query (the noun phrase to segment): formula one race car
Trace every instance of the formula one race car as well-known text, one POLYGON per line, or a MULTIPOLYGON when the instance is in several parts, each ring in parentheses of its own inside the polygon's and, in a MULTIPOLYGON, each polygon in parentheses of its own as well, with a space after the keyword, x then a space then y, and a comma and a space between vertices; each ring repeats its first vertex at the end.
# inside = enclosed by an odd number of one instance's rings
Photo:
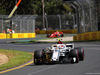
POLYGON ((59 37, 63 37, 63 35, 64 37, 63 32, 59 32, 57 31, 52 34, 47 34, 47 37, 50 38, 59 37))
POLYGON ((45 48, 47 49, 40 50, 36 50, 34 53, 34 64, 37 65, 45 63, 45 64, 52 63, 68 63, 69 62, 74 63, 78 63, 79 61, 83 61, 84 59, 84 49, 80 47, 81 48, 74 48, 74 43, 70 43, 64 44, 59 40, 57 44, 53 44, 50 49, 50 47, 45 48))

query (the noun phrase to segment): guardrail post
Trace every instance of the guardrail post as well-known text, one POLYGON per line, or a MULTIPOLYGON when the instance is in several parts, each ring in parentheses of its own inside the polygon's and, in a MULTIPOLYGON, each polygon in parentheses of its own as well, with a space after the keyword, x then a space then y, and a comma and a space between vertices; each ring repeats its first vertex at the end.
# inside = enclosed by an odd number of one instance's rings
POLYGON ((2 34, 3 32, 3 19, 1 20, 2 24, 2 34))
POLYGON ((61 24, 61 16, 60 15, 61 14, 57 15, 59 19, 59 23, 60 31, 62 29, 61 24))

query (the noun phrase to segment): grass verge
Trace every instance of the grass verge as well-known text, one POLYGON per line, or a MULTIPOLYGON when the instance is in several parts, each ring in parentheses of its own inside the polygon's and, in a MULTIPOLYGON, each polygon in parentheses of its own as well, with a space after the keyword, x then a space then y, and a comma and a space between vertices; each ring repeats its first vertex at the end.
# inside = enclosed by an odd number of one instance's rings
POLYGON ((7 55, 9 59, 9 62, 5 64, 1 65, 0 66, 0 71, 4 70, 15 67, 16 66, 18 66, 25 63, 26 62, 30 61, 32 58, 32 54, 22 51, 10 50, 8 50, 0 49, 0 53, 3 53, 7 55))

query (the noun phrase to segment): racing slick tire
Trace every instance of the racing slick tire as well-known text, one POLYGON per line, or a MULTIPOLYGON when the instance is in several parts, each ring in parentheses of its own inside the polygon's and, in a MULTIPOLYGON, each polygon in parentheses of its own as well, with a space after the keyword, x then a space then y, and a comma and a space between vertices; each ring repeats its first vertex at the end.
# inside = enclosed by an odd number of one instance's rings
POLYGON ((62 34, 59 36, 64 37, 64 35, 62 34))
POLYGON ((48 39, 49 38, 51 34, 47 34, 48 39))
POLYGON ((42 62, 42 50, 36 50, 34 53, 34 64, 36 65, 40 65, 42 62))
POLYGON ((70 55, 69 55, 72 59, 71 63, 78 63, 79 61, 79 53, 77 49, 72 50, 70 51, 70 55), (74 58, 75 58, 75 59, 74 60, 74 58))
POLYGON ((57 35, 56 33, 56 37, 60 37, 57 35))
POLYGON ((82 61, 84 60, 84 48, 77 48, 79 53, 79 60, 82 61))

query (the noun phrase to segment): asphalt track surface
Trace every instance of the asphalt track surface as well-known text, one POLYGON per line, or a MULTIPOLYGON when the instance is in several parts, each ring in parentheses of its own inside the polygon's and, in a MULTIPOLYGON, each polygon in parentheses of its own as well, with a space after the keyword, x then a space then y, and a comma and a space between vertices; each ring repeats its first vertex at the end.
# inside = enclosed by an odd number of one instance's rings
MULTIPOLYGON (((74 64, 69 64, 71 63, 63 64, 58 64, 44 65, 46 64, 42 65, 34 65, 33 63, 22 68, 21 68, 7 72, 0 74, 1 75, 100 75, 100 42, 76 42, 75 45, 75 47, 83 47, 85 51, 85 60, 83 61, 78 62, 80 63, 74 64)), ((29 44, 15 43, 6 43, 6 41, 11 41, 11 39, 7 39, 9 40, 0 40, 0 49, 4 49, 24 51, 33 53, 35 50, 39 50, 44 48, 47 47, 51 46, 54 43, 33 43, 29 44)), ((13 40, 15 40, 14 38, 13 40)))

